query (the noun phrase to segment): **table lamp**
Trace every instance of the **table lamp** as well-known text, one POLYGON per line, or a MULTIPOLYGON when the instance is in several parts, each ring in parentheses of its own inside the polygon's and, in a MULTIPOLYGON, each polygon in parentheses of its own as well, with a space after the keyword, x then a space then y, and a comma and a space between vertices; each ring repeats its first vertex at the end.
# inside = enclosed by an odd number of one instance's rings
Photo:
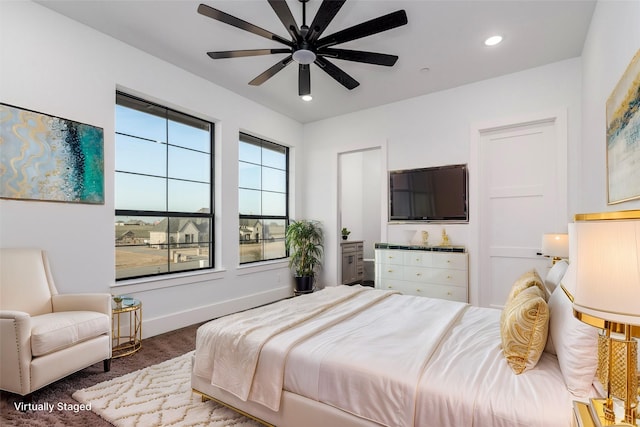
POLYGON ((569 257, 569 247, 568 234, 556 233, 554 234, 543 234, 542 243, 542 248, 541 252, 543 256, 550 257, 552 258, 552 263, 554 264, 561 259, 565 259, 569 257))
POLYGON ((638 426, 638 342, 633 338, 640 335, 640 210, 615 213, 576 215, 575 227, 576 249, 576 286, 574 298, 574 313, 579 320, 601 329, 598 344, 598 378, 607 392, 605 399, 591 399, 592 410, 601 425, 627 425, 638 426), (624 402, 624 420, 616 420, 614 409, 614 398, 624 402))

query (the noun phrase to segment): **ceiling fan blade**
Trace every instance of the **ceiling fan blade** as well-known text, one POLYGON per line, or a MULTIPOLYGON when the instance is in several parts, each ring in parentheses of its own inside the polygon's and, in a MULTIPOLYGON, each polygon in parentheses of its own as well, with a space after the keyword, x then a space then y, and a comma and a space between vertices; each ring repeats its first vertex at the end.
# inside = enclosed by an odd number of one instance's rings
POLYGON ((291 49, 253 49, 251 50, 237 50, 225 51, 207 52, 207 55, 214 59, 234 58, 241 57, 245 57, 265 55, 272 54, 291 53, 291 49))
POLYGON ((309 64, 299 64, 299 96, 308 95, 311 93, 310 76, 310 68, 309 64))
POLYGON ((285 0, 268 0, 268 1, 272 8, 287 30, 291 36, 293 40, 300 41, 300 34, 298 30, 297 24, 285 0))
POLYGON ((240 19, 219 10, 213 8, 204 4, 200 4, 197 9, 198 13, 224 23, 260 36, 289 46, 293 46, 293 42, 285 39, 269 31, 240 19))
POLYGON ((324 31, 340 9, 347 0, 323 0, 316 14, 312 23, 307 37, 310 42, 315 42, 324 31))
POLYGON ((249 82, 249 85, 257 86, 263 83, 280 71, 293 61, 292 55, 280 61, 259 75, 249 82))
POLYGON ((398 59, 398 56, 373 52, 339 49, 329 48, 325 48, 317 52, 318 55, 338 59, 384 66, 393 66, 398 59))
POLYGON ((341 84, 348 89, 351 90, 360 85, 358 82, 346 73, 339 68, 322 57, 318 56, 315 61, 316 65, 317 65, 324 71, 341 84))
POLYGON ((398 10, 398 11, 373 19, 348 28, 318 40, 317 45, 318 49, 354 40, 385 31, 407 24, 407 16, 405 10, 398 10))

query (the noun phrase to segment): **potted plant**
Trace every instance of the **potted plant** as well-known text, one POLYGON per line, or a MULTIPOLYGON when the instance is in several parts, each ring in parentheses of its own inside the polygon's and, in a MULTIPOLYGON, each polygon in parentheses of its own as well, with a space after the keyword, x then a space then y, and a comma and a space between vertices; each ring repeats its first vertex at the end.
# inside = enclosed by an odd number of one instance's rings
POLYGON ((343 240, 347 240, 348 237, 351 232, 345 227, 343 227, 341 231, 342 238, 343 240))
POLYGON ((314 274, 316 270, 321 264, 323 252, 323 234, 320 222, 309 220, 301 220, 299 221, 293 221, 288 225, 285 236, 285 243, 286 247, 289 252, 289 267, 293 269, 296 282, 296 291, 301 293, 313 291, 314 274))

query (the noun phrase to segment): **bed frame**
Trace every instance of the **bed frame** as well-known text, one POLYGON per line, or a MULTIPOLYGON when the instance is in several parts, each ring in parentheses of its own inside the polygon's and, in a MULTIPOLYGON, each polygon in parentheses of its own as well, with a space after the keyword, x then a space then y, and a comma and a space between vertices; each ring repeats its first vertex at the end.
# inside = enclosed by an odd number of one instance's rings
POLYGON ((202 396, 203 401, 212 400, 256 421, 268 427, 324 427, 329 426, 352 427, 382 427, 379 423, 364 419, 326 404, 287 391, 283 393, 279 412, 272 411, 264 406, 248 401, 242 401, 237 397, 221 389, 210 384, 207 380, 192 373, 191 383, 193 392, 202 396))

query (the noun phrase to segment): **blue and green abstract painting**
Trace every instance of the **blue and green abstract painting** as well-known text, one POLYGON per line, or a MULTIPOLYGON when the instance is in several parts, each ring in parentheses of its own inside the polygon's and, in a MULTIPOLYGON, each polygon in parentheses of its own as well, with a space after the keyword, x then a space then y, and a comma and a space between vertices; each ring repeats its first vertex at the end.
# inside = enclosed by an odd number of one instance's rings
POLYGON ((35 112, 0 103, 0 198, 104 204, 104 140, 103 129, 74 121, 35 112))

